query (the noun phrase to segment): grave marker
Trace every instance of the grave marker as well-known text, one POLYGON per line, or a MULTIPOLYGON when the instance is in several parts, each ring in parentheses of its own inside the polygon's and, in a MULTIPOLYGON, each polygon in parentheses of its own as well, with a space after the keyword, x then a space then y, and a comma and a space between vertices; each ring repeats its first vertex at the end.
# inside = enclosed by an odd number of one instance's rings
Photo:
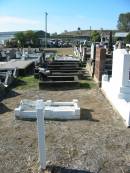
POLYGON ((45 144, 45 135, 44 120, 44 110, 45 106, 44 105, 43 100, 37 100, 36 105, 36 110, 37 120, 37 124, 38 140, 38 147, 39 153, 40 165, 41 169, 45 170, 46 168, 46 159, 45 144))

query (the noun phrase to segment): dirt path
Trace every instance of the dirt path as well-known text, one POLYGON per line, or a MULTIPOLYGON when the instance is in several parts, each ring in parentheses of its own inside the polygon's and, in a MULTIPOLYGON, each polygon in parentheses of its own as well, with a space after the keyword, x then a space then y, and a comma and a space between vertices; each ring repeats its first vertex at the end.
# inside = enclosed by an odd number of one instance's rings
POLYGON ((36 122, 16 120, 14 118, 13 110, 19 103, 21 99, 26 98, 34 100, 39 98, 50 99, 57 101, 70 101, 73 99, 79 99, 81 109, 81 120, 77 121, 46 121, 46 140, 47 160, 47 164, 56 166, 65 167, 67 173, 67 168, 79 170, 89 170, 89 172, 99 173, 123 173, 128 171, 130 164, 130 129, 125 127, 122 120, 118 114, 114 112, 110 105, 98 89, 93 89, 89 90, 83 89, 79 89, 63 91, 40 91, 31 89, 26 91, 16 90, 9 93, 7 98, 0 103, 0 173, 38 173, 38 160, 37 145, 36 122))

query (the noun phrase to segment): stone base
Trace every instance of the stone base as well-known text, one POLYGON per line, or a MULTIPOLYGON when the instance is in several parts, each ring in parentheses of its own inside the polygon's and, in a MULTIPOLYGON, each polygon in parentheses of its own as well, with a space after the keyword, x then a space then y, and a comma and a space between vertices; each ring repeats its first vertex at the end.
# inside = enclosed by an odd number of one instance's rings
MULTIPOLYGON (((74 100, 71 102, 52 102, 51 100, 47 100, 49 101, 44 102, 45 106, 44 112, 45 110, 44 118, 50 120, 67 120, 76 119, 80 119, 80 109, 78 105, 78 100, 74 100)), ((37 119, 36 114, 36 103, 35 101, 27 100, 22 100, 19 107, 15 109, 15 117, 19 119, 37 119)))
POLYGON ((124 99, 128 102, 130 102, 130 87, 121 87, 120 89, 119 98, 124 99))

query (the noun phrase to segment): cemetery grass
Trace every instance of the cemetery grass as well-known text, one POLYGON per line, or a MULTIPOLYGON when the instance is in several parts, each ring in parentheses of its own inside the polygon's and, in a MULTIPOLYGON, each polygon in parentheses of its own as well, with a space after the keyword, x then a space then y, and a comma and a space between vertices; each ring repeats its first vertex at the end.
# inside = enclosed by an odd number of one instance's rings
MULTIPOLYGON (((31 75, 30 76, 20 77, 17 78, 11 87, 11 88, 15 88, 19 90, 27 90, 31 88, 36 89, 38 89, 39 86, 38 85, 39 80, 33 77, 35 76, 31 75)), ((94 83, 93 79, 89 78, 84 79, 86 80, 79 80, 80 85, 79 86, 80 88, 89 89, 96 88, 97 86, 95 82, 94 83)))
POLYGON ((47 48, 44 50, 51 50, 56 51, 57 55, 62 55, 60 56, 64 55, 62 56, 67 55, 74 55, 73 48, 47 48))
POLYGON ((38 79, 34 78, 34 76, 33 75, 29 75, 31 76, 19 77, 17 78, 12 85, 11 88, 15 88, 19 90, 26 90, 31 88, 38 89, 38 79))
POLYGON ((80 80, 80 88, 89 89, 96 88, 97 86, 97 85, 92 79, 88 80, 87 79, 85 80, 80 80))

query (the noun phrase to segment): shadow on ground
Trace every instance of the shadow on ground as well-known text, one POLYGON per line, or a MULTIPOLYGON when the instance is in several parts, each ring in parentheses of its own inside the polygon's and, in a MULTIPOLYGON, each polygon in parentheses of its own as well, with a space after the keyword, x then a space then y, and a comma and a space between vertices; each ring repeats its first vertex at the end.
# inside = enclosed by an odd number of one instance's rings
POLYGON ((80 120, 86 120, 90 121, 99 122, 99 120, 95 119, 93 119, 91 112, 94 112, 94 110, 90 109, 81 108, 80 111, 80 120))
POLYGON ((15 97, 21 94, 19 94, 19 93, 11 89, 7 90, 7 91, 4 98, 6 99, 9 98, 15 97))
POLYGON ((83 170, 71 169, 67 168, 58 166, 47 166, 46 171, 49 173, 93 173, 95 172, 91 172, 86 170, 83 170))
POLYGON ((91 89, 92 88, 90 84, 86 82, 82 83, 80 83, 80 88, 85 89, 91 89))
POLYGON ((7 112, 11 112, 13 110, 10 109, 2 103, 0 103, 0 114, 2 114, 7 112))
POLYGON ((27 85, 27 82, 20 79, 16 79, 11 86, 11 88, 15 88, 21 86, 23 86, 27 85))
POLYGON ((6 89, 2 95, 0 92, 0 102, 5 99, 15 97, 19 95, 20 95, 20 94, 10 88, 6 88, 6 89))
POLYGON ((65 91, 69 90, 82 89, 90 89, 94 86, 90 83, 88 83, 87 81, 83 83, 79 83, 78 85, 69 86, 71 85, 65 86, 65 84, 64 84, 61 86, 49 86, 49 85, 45 87, 41 86, 39 88, 40 90, 51 91, 65 91))

